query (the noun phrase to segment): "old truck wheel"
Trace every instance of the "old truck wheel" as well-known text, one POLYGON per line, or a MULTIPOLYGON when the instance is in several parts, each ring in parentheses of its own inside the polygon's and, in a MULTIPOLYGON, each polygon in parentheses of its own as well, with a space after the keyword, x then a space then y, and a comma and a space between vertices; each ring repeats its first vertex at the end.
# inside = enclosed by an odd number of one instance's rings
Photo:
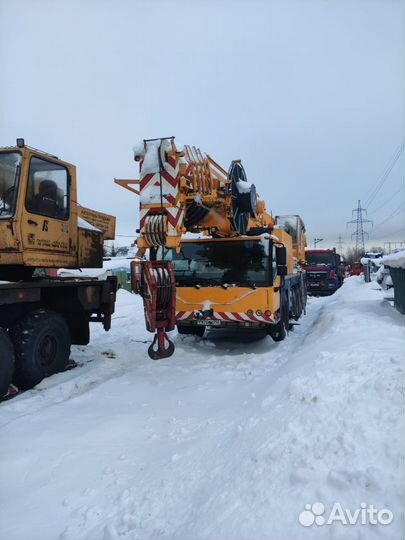
POLYGON ((11 336, 15 349, 15 371, 14 378, 16 385, 22 388, 30 388, 36 385, 44 378, 65 369, 69 360, 71 340, 69 329, 63 317, 57 313, 41 309, 32 312, 16 323, 11 332, 11 336))
POLYGON ((0 327, 0 401, 6 395, 9 385, 12 381, 12 377, 14 369, 14 352, 12 343, 6 332, 0 327))

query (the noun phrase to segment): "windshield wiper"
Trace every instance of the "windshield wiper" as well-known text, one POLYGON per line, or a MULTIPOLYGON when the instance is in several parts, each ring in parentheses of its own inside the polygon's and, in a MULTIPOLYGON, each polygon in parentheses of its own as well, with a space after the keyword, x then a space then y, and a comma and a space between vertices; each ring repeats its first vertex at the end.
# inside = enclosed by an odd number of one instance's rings
POLYGON ((180 286, 192 286, 198 289, 207 284, 212 285, 220 286, 222 284, 218 280, 207 278, 195 277, 177 276, 176 283, 180 286))
POLYGON ((220 283, 219 279, 211 278, 199 278, 199 282, 200 280, 202 284, 208 284, 217 286, 221 286, 221 281, 220 283))

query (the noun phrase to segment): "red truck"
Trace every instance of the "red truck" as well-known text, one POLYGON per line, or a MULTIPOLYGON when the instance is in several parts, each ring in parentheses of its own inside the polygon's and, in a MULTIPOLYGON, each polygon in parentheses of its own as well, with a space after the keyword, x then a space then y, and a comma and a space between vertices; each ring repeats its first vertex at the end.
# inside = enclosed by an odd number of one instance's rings
POLYGON ((344 265, 342 264, 340 255, 334 249, 320 249, 306 250, 306 263, 304 266, 307 276, 307 281, 308 293, 315 295, 331 295, 343 284, 344 278, 344 265))
POLYGON ((357 276, 363 274, 364 271, 363 266, 361 263, 362 262, 354 262, 351 267, 350 274, 350 275, 354 276, 353 275, 357 276))

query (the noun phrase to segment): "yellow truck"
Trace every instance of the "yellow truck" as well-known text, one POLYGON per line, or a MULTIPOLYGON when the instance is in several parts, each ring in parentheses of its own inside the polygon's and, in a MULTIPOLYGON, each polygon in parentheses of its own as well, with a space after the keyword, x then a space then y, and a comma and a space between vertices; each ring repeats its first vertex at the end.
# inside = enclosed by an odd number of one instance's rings
POLYGON ((115 217, 78 206, 77 202, 76 169, 73 165, 45 152, 27 146, 23 139, 17 139, 16 146, 0 148, 0 399, 6 393, 11 381, 23 388, 34 386, 46 376, 66 368, 69 358, 71 344, 87 344, 89 340, 89 321, 99 321, 109 330, 115 301, 116 281, 113 277, 102 279, 61 278, 57 276, 57 268, 87 268, 102 267, 103 239, 114 238, 115 217))
POLYGON ((170 356, 175 348, 166 333, 177 325, 178 333, 202 336, 206 328, 236 327, 263 328, 276 341, 284 340, 294 320, 298 320, 306 308, 306 277, 301 265, 305 258, 306 235, 304 223, 298 215, 272 216, 267 213, 264 201, 259 199, 254 185, 248 182, 241 161, 235 160, 226 172, 214 159, 192 146, 177 148, 173 137, 146 140, 135 151, 135 160, 140 163, 140 178, 136 180, 114 180, 120 185, 138 194, 140 198, 140 224, 137 242, 140 258, 132 263, 133 289, 143 296, 147 330, 157 333, 148 353, 154 359, 170 356))

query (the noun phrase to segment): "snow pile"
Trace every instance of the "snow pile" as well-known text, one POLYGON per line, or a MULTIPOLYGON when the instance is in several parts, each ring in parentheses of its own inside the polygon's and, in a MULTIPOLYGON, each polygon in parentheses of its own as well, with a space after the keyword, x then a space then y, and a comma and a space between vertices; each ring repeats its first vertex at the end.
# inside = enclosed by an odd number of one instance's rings
POLYGON ((134 156, 135 158, 144 156, 145 154, 145 144, 143 140, 139 140, 141 141, 138 141, 134 144, 133 149, 134 156))
POLYGON ((310 299, 306 316, 283 343, 273 343, 269 337, 256 341, 241 332, 212 331, 201 341, 191 336, 175 336, 177 351, 172 359, 152 363, 145 355, 152 336, 144 330, 141 299, 121 290, 111 333, 104 333, 99 325, 93 327, 91 346, 73 348, 72 356, 81 366, 43 381, 37 388, 0 405, 0 420, 2 433, 0 483, 0 537, 9 540, 225 540, 307 540, 397 540, 404 537, 404 362, 404 318, 384 300, 384 293, 354 276, 332 297, 310 299), (303 527, 297 518, 307 505, 319 501, 329 510, 335 501, 354 512, 362 503, 390 509, 396 515, 391 525, 330 525, 303 527))
POLYGON ((382 288, 382 289, 386 290, 393 286, 393 282, 388 268, 387 268, 383 265, 381 265, 378 270, 375 274, 375 278, 377 282, 382 288))
POLYGON ((244 194, 245 193, 250 193, 254 186, 253 184, 246 181, 239 181, 237 182, 236 183, 236 188, 237 186, 238 193, 244 194))
POLYGON ((157 140, 146 141, 146 152, 144 155, 144 160, 142 166, 142 175, 158 173, 161 169, 161 160, 164 161, 164 157, 165 153, 170 151, 172 147, 171 140, 167 139, 157 139, 157 140))
POLYGON ((383 263, 383 258, 366 257, 362 257, 360 260, 361 264, 364 266, 369 265, 367 264, 371 263, 372 267, 376 268, 380 267, 383 263))
POLYGON ((405 250, 404 250, 393 253, 392 253, 383 257, 382 262, 385 266, 395 268, 405 268, 405 250))
MULTIPOLYGON (((135 246, 123 246, 118 248, 116 253, 116 257, 127 258, 132 258, 136 257, 138 252, 138 248, 136 244, 135 246)), ((110 258, 114 258, 113 256, 110 258)))
POLYGON ((366 258, 371 259, 381 258, 383 256, 383 252, 366 252, 365 255, 366 258))

